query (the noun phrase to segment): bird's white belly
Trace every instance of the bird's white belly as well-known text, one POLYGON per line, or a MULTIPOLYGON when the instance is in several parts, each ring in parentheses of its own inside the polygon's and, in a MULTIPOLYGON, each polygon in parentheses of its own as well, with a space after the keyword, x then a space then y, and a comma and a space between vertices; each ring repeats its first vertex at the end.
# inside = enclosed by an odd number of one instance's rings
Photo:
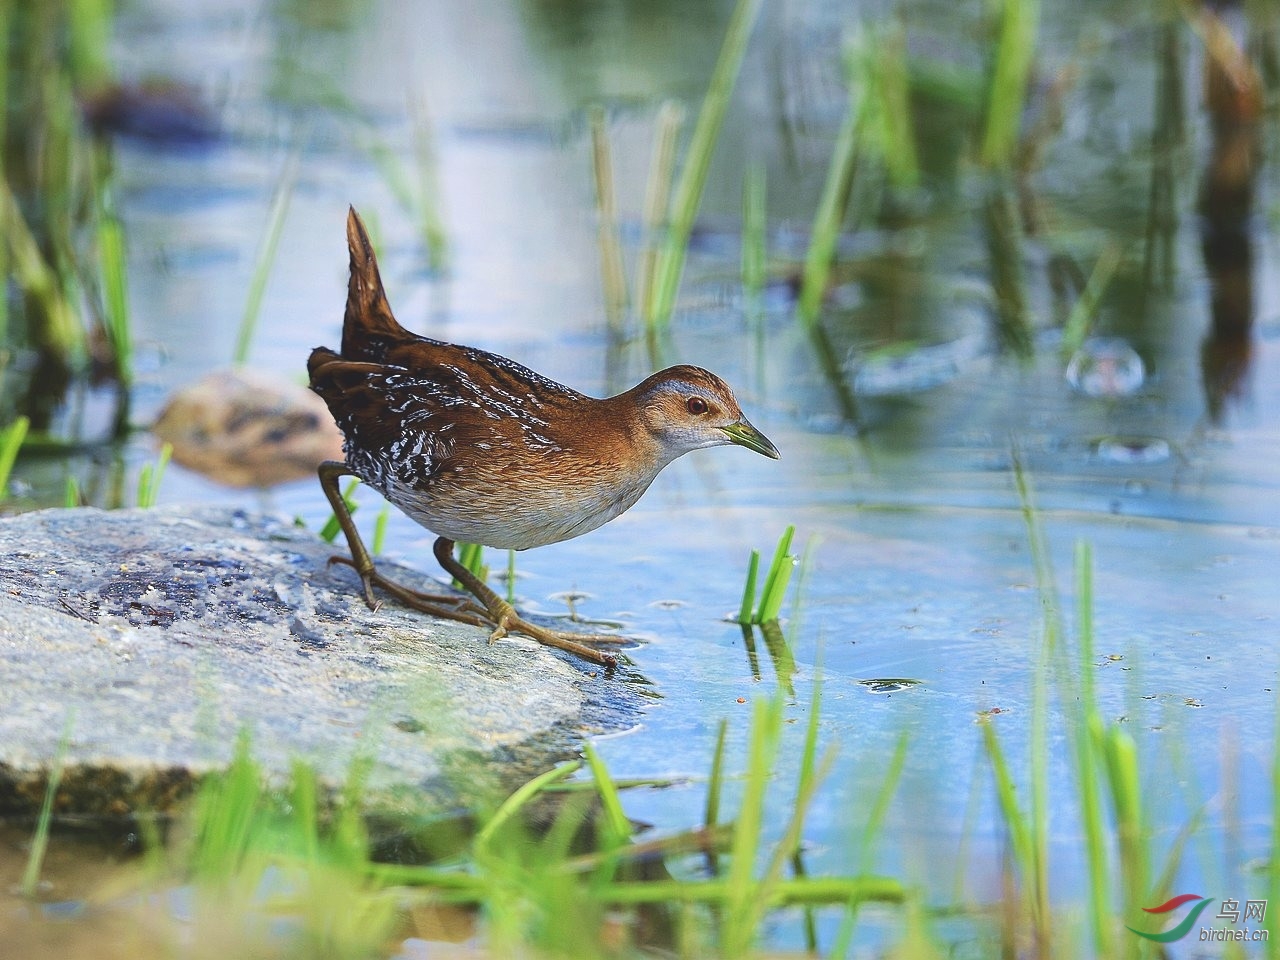
POLYGON ((417 523, 440 536, 461 542, 476 543, 500 549, 522 550, 570 539, 594 530, 633 506, 649 486, 652 475, 630 483, 616 484, 587 484, 556 491, 539 490, 526 496, 503 495, 501 510, 481 496, 451 497, 436 486, 424 491, 391 482, 384 492, 391 502, 417 523))

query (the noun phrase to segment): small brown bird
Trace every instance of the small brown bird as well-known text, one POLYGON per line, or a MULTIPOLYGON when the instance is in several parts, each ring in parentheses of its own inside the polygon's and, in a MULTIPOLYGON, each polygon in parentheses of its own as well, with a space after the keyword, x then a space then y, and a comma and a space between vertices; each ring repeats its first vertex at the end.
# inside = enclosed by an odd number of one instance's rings
POLYGON ((350 545, 351 559, 334 557, 355 567, 363 582, 366 601, 374 608, 374 585, 414 608, 439 616, 494 627, 492 640, 514 631, 609 666, 615 659, 583 643, 619 640, 553 631, 530 623, 452 556, 455 540, 519 551, 572 538, 597 528, 633 506, 664 467, 689 450, 735 443, 774 459, 780 456, 773 444, 744 417, 730 388, 718 376, 696 366, 678 365, 659 371, 624 393, 605 399, 590 398, 500 355, 413 335, 400 326, 391 312, 368 235, 353 208, 347 220, 350 278, 340 354, 321 346, 312 351, 308 364, 311 388, 323 398, 345 437, 345 462, 327 461, 319 469, 319 479, 350 545), (339 477, 356 475, 415 521, 438 535, 433 551, 441 565, 479 601, 417 593, 381 577, 361 540, 339 491, 339 477))

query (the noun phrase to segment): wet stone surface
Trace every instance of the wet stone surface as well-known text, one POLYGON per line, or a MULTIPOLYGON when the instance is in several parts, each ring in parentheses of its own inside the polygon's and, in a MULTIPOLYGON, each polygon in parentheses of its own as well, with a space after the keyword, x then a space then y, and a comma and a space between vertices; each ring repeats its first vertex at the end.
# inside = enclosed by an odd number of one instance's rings
MULTIPOLYGON (((191 791, 202 775, 226 765, 242 732, 250 735, 252 756, 281 784, 296 759, 310 763, 330 787, 343 783, 354 763, 368 764, 366 795, 372 814, 446 815, 518 784, 575 749, 582 735, 634 724, 637 700, 625 683, 520 638, 488 644, 485 630, 436 620, 388 603, 375 613, 364 606, 351 568, 326 564, 334 548, 284 521, 229 509, 170 507, 142 511, 46 510, 0 521, 0 691, 0 817, 37 812, 64 731, 69 729, 56 808, 60 817, 117 818, 142 810, 165 812, 191 791)), ((382 570, 410 587, 440 592, 437 582, 387 563, 382 570)))

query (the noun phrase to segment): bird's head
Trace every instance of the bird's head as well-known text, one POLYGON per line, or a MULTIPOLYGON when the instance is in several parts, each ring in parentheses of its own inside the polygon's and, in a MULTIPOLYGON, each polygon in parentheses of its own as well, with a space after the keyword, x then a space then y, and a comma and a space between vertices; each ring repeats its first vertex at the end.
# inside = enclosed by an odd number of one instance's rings
POLYGON ((653 374, 631 391, 638 409, 640 422, 661 447, 667 460, 671 460, 691 450, 725 444, 737 444, 773 459, 779 459, 780 455, 774 444, 747 420, 729 386, 715 374, 696 366, 677 365, 653 374))

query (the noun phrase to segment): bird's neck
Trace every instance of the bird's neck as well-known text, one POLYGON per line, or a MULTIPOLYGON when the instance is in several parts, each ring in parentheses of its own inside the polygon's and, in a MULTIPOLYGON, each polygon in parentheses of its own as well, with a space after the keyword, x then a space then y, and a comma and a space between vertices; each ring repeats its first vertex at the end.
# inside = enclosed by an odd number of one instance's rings
POLYGON ((630 470, 647 476, 650 480, 684 451, 671 449, 651 426, 646 418, 643 404, 637 402, 637 387, 607 399, 594 401, 593 420, 601 425, 600 440, 602 453, 608 449, 610 457, 628 465, 630 470))

